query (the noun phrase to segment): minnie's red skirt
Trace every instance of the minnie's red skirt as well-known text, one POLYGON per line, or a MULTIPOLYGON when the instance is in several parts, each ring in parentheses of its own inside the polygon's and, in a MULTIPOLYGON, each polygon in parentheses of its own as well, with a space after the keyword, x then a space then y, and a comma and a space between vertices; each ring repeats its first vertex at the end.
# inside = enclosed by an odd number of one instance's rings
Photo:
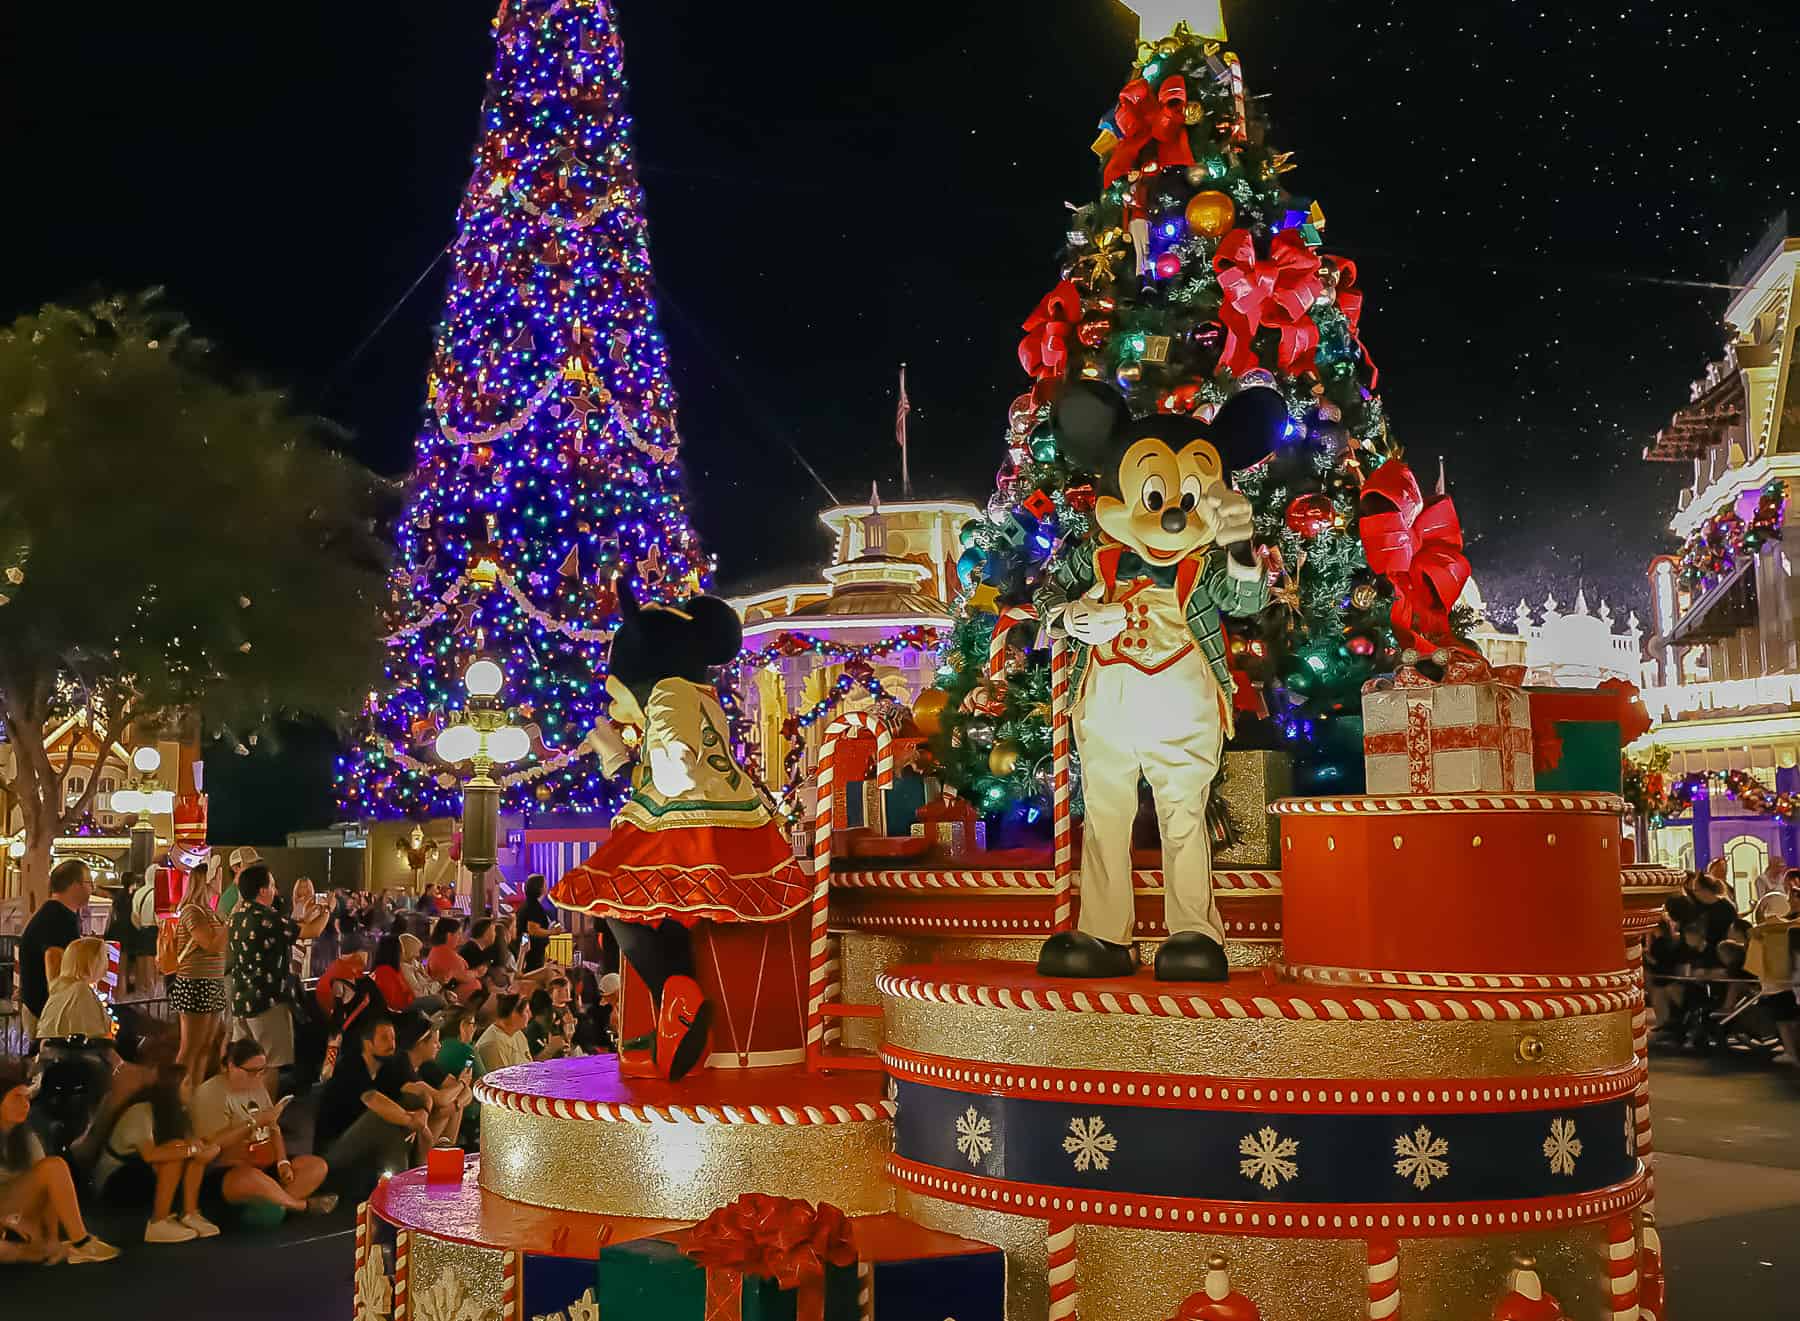
POLYGON ((753 828, 689 826, 650 832, 616 818, 609 839, 582 865, 565 874, 553 885, 550 897, 559 906, 603 917, 643 923, 672 919, 689 926, 702 919, 717 922, 760 922, 784 919, 810 902, 810 889, 794 857, 790 841, 772 821, 753 828))

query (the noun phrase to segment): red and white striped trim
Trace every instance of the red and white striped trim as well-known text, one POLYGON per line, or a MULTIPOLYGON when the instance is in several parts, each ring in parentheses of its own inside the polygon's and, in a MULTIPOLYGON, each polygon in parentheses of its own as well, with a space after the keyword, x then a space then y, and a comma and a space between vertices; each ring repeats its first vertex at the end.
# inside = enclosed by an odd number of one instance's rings
POLYGON ((396 1233, 395 1266, 392 1295, 392 1321, 407 1321, 411 1314, 411 1299, 409 1286, 411 1231, 401 1227, 396 1233))
POLYGON ((502 1254, 502 1292, 500 1302, 500 1321, 524 1321, 524 1304, 522 1282, 523 1256, 515 1251, 508 1251, 502 1254))
POLYGON ((1686 873, 1680 870, 1656 865, 1628 864, 1621 868, 1622 882, 1626 890, 1639 889, 1682 889, 1686 882, 1686 873))
POLYGON ((1072 897, 1074 877, 1071 751, 1071 701, 1070 680, 1072 665, 1067 639, 1054 638, 1051 649, 1051 672, 1054 876, 1057 899, 1052 916, 1052 927, 1058 932, 1070 929, 1074 922, 1072 897))
POLYGON ((1630 1215, 1621 1215, 1608 1222, 1608 1254, 1607 1271, 1611 1321, 1638 1321, 1638 1253, 1635 1230, 1630 1215))
POLYGON ((1623 799, 1611 794, 1550 795, 1470 794, 1462 795, 1364 796, 1278 799, 1267 810, 1276 815, 1383 815, 1403 813, 1552 811, 1616 815, 1624 809, 1623 799))
POLYGON ((882 1060, 895 1080, 986 1095, 1133 1105, 1146 1108, 1252 1112, 1349 1114, 1356 1113, 1501 1113, 1559 1106, 1601 1104, 1632 1095, 1646 1073, 1637 1063, 1597 1073, 1521 1079, 1434 1079, 1429 1082, 1332 1078, 1233 1078, 1028 1066, 956 1060, 888 1045, 881 1049, 882 1060))
POLYGON ((883 889, 930 892, 962 890, 1047 892, 1056 889, 1056 874, 1052 869, 961 871, 860 871, 835 874, 831 883, 835 889, 883 889))
POLYGON ((1401 1304, 1397 1242, 1391 1237, 1370 1238, 1367 1245, 1367 1306, 1366 1313, 1367 1321, 1399 1321, 1401 1304))
POLYGON ((1313 965, 1283 964, 1281 970, 1283 976, 1291 980, 1309 984, 1346 986, 1351 985, 1470 990, 1609 990, 1634 988, 1639 982, 1631 970, 1581 975, 1459 973, 1348 969, 1313 965))
POLYGON ((900 1185, 924 1195, 1036 1219, 1159 1229, 1204 1230, 1269 1237, 1363 1237, 1372 1231, 1414 1235, 1467 1235, 1489 1230, 1585 1223, 1628 1213, 1643 1200, 1642 1172, 1622 1183, 1593 1192, 1519 1202, 1438 1203, 1425 1206, 1374 1203, 1330 1204, 1243 1203, 1066 1189, 973 1176, 890 1155, 887 1173, 900 1185))
POLYGON ((1079 1313, 1080 1293, 1078 1273, 1079 1264, 1074 1223, 1054 1220, 1047 1223, 1047 1270, 1049 1291, 1048 1321, 1075 1321, 1079 1313))
POLYGON ((1005 658, 1008 639, 1012 629, 1022 623, 1036 621, 1039 616, 1035 607, 1028 604, 1006 606, 999 611, 990 639, 987 672, 988 679, 992 682, 997 682, 1005 678, 1005 658))
POLYGON ((1549 1020, 1630 1010, 1642 1003, 1636 989, 1579 994, 1528 996, 1471 995, 1444 999, 1415 994, 1341 998, 1320 993, 1303 996, 1273 994, 1247 995, 1199 991, 1116 992, 1053 988, 1015 990, 1009 987, 939 981, 883 973, 876 978, 880 993, 924 1002, 1031 1011, 1143 1015, 1200 1019, 1284 1019, 1338 1021, 1518 1021, 1549 1020))
POLYGON ((475 1094, 480 1103, 540 1117, 602 1123, 728 1125, 826 1125, 867 1122, 887 1122, 896 1112, 895 1102, 886 1100, 825 1106, 772 1104, 739 1106, 706 1104, 636 1105, 532 1095, 504 1090, 484 1080, 476 1083, 475 1094))
MULTIPOLYGON (((1059 877, 1054 869, 1026 869, 964 870, 876 870, 835 873, 831 882, 834 889, 878 889, 912 891, 1056 891, 1059 877)), ((1273 870, 1224 870, 1212 871, 1214 891, 1249 893, 1277 897, 1281 894, 1281 872, 1273 870)), ((1164 872, 1159 869, 1137 869, 1133 873, 1134 890, 1159 891, 1165 887, 1164 872)))
POLYGON ((885 722, 869 712, 846 712, 833 719, 823 732, 816 779, 815 819, 813 825, 812 875, 813 885, 810 916, 809 975, 806 1046, 809 1062, 822 1049, 825 1039, 824 1007, 830 958, 829 919, 832 838, 834 822, 835 759, 838 741, 852 734, 872 734, 876 741, 875 785, 880 789, 892 784, 894 769, 892 735, 885 722))

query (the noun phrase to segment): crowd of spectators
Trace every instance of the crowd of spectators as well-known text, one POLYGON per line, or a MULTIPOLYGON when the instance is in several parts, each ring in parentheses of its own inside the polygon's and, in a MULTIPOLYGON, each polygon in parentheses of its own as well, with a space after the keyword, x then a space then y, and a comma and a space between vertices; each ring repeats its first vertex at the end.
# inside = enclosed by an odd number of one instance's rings
POLYGON ((1693 1048, 1751 1050, 1779 1047, 1778 1059, 1800 1065, 1800 1006, 1796 1005, 1795 986, 1800 927, 1800 871, 1776 855, 1755 880, 1750 910, 1741 913, 1732 896, 1723 859, 1715 860, 1704 872, 1691 874, 1681 892, 1667 900, 1660 926, 1645 951, 1651 1002, 1659 1042, 1693 1048))
POLYGON ((108 964, 105 942, 79 933, 92 879, 79 861, 57 867, 49 901, 34 914, 20 943, 20 993, 34 1047, 29 1071, 0 1077, 0 1262, 102 1262, 120 1254, 88 1229, 82 1199, 143 1214, 145 1244, 175 1244, 220 1234, 221 1223, 266 1224, 289 1214, 328 1214, 343 1196, 364 1197, 382 1173, 419 1164, 433 1146, 479 1145, 478 1079, 486 1072, 524 1062, 612 1050, 619 976, 585 967, 570 970, 546 956, 556 919, 535 877, 517 918, 462 919, 441 902, 425 906, 362 893, 320 893, 303 878, 283 898, 267 865, 247 849, 196 870, 148 958, 179 1017, 178 1030, 111 1003, 101 990, 108 964))

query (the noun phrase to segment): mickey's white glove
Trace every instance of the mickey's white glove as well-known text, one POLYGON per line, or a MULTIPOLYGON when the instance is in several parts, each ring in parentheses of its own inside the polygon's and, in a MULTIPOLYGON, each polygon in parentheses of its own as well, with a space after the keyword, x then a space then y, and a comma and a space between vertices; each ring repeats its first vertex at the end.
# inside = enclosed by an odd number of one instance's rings
POLYGON ((1126 626, 1126 611, 1122 604, 1101 604, 1077 599, 1066 607, 1063 617, 1064 626, 1069 636, 1083 643, 1093 646, 1103 645, 1117 637, 1126 626))
POLYGON ((585 741, 585 745, 599 757, 604 771, 609 777, 614 775, 632 758, 633 750, 612 722, 604 719, 597 722, 585 741))
POLYGON ((1244 495, 1225 487, 1219 487, 1206 496, 1215 511, 1215 543, 1222 546, 1234 545, 1251 540, 1254 529, 1252 504, 1244 495))

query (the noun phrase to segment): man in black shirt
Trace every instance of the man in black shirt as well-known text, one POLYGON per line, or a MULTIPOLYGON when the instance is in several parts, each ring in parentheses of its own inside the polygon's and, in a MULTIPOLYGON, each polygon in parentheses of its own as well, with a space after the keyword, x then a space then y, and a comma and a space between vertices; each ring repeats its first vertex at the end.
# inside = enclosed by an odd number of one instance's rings
POLYGON ((50 874, 50 898, 38 909, 22 933, 18 953, 19 997, 25 1009, 24 1022, 28 1034, 35 1039, 37 1022, 48 997, 49 982, 59 975, 64 949, 81 936, 80 916, 94 888, 87 864, 71 858, 58 865, 50 874))
POLYGON ((396 1055, 395 1025, 383 1016, 365 1024, 356 1049, 342 1054, 332 1077, 322 1091, 315 1127, 314 1149, 325 1157, 335 1183, 359 1196, 383 1174, 410 1167, 414 1135, 430 1133, 430 1112, 409 1105, 405 1088, 413 1073, 396 1055))

